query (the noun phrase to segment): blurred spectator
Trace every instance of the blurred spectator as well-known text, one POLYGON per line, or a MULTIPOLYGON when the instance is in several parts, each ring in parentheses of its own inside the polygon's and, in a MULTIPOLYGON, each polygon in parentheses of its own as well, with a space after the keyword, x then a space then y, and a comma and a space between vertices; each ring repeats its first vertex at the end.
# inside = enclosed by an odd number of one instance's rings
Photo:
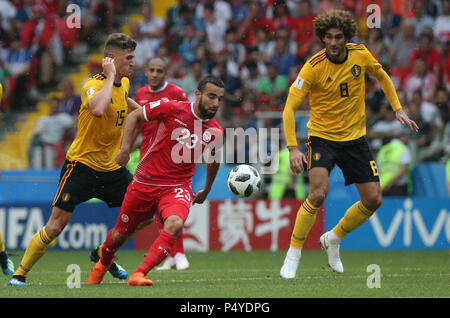
POLYGON ((269 51, 271 46, 273 47, 271 39, 269 36, 269 33, 267 29, 263 27, 256 27, 254 31, 254 36, 255 34, 254 40, 252 45, 247 45, 248 48, 257 48, 257 53, 262 57, 264 57, 269 51))
POLYGON ((416 144, 416 150, 423 149, 431 144, 432 139, 432 129, 431 124, 423 120, 421 113, 420 102, 416 100, 411 100, 408 104, 407 112, 410 119, 415 121, 419 128, 419 133, 414 135, 414 140, 416 144))
POLYGON ((401 16, 393 12, 392 11, 392 3, 391 5, 392 0, 385 0, 381 2, 381 28, 391 40, 398 34, 400 26, 402 20, 401 16))
POLYGON ((149 2, 144 2, 141 6, 141 14, 143 19, 137 23, 134 29, 136 33, 134 34, 137 38, 137 45, 135 54, 138 55, 138 59, 136 62, 136 66, 139 68, 143 68, 147 60, 155 56, 156 51, 159 46, 163 41, 163 38, 165 26, 165 21, 158 17, 154 17, 152 12, 152 8, 149 2))
POLYGON ((450 92, 450 41, 448 41, 445 46, 444 49, 443 59, 442 64, 442 79, 441 81, 443 86, 450 92))
POLYGON ((31 7, 32 11, 33 17, 26 22, 21 33, 21 38, 22 44, 25 48, 29 49, 32 55, 32 63, 30 72, 30 76, 36 80, 38 85, 43 86, 49 85, 53 79, 55 58, 58 58, 57 51, 59 38, 55 32, 55 20, 51 17, 46 15, 46 7, 41 3, 37 2, 31 7))
POLYGON ((99 0, 68 0, 66 4, 75 4, 80 8, 81 20, 80 36, 80 40, 90 43, 94 42, 93 34, 98 26, 100 22, 99 7, 100 9, 101 1, 99 0))
POLYGON ((205 19, 205 10, 206 6, 211 6, 212 10, 212 14, 218 19, 224 19, 227 24, 232 18, 233 14, 232 7, 228 1, 220 0, 199 0, 195 7, 196 7, 195 14, 198 19, 205 19))
POLYGON ((71 51, 75 46, 78 42, 78 37, 80 28, 74 27, 69 27, 67 20, 72 13, 64 10, 62 15, 57 15, 55 23, 56 31, 61 41, 62 48, 64 52, 64 60, 67 61, 70 55, 71 51))
POLYGON ((438 79, 433 72, 428 71, 427 66, 423 58, 417 57, 412 64, 412 73, 406 77, 404 85, 404 89, 407 93, 408 99, 411 99, 413 94, 416 90, 420 90, 424 100, 430 100, 433 98, 434 92, 437 87, 438 83, 438 79))
POLYGON ((238 24, 238 37, 246 47, 253 46, 258 44, 258 42, 261 43, 261 41, 257 39, 257 33, 258 29, 264 29, 268 36, 269 31, 270 32, 268 24, 262 13, 262 9, 260 3, 257 1, 250 1, 248 10, 247 15, 244 21, 238 24))
MULTIPOLYGON (((436 92, 434 101, 435 103, 433 111, 437 113, 432 113, 433 117, 432 120, 428 120, 431 127, 430 138, 431 136, 431 141, 429 145, 420 151, 418 159, 422 161, 438 161, 442 158, 446 158, 450 156, 450 105, 447 92, 445 88, 439 88, 436 92)), ((432 107, 429 104, 428 107, 432 107)))
POLYGON ((432 30, 426 28, 426 31, 421 34, 418 44, 418 48, 412 52, 409 60, 409 64, 413 65, 415 59, 422 58, 425 62, 427 66, 428 70, 432 72, 438 77, 440 72, 440 54, 438 50, 433 47, 433 37, 432 30))
POLYGON ((202 65, 201 61, 197 60, 190 64, 188 71, 183 78, 181 82, 181 87, 188 97, 189 101, 195 101, 195 92, 201 79, 205 76, 202 65))
POLYGON ((197 36, 193 24, 188 23, 185 27, 184 36, 178 48, 178 53, 180 57, 184 63, 184 69, 187 70, 190 66, 196 59, 196 48, 203 40, 197 36))
POLYGON ((412 96, 409 101, 419 104, 420 108, 421 118, 426 122, 431 124, 432 125, 436 125, 438 120, 439 112, 437 106, 432 103, 432 102, 434 98, 434 93, 431 100, 425 100, 423 97, 422 92, 419 88, 418 90, 414 91, 412 96))
POLYGON ((249 96, 253 95, 258 91, 260 83, 263 78, 259 71, 257 62, 253 60, 249 60, 244 67, 241 74, 241 78, 243 83, 243 96, 249 96))
POLYGON ((23 27, 26 21, 32 18, 32 15, 31 8, 34 3, 35 0, 23 0, 22 2, 22 6, 18 7, 14 21, 16 30, 22 30, 23 27))
POLYGON ((291 30, 286 27, 282 26, 276 30, 273 37, 268 41, 268 45, 264 49, 264 53, 263 58, 265 62, 271 61, 273 57, 277 52, 277 41, 281 39, 285 40, 286 51, 291 55, 295 57, 297 53, 298 49, 298 43, 292 39, 291 34, 291 30))
POLYGON ((422 0, 413 1, 414 18, 413 16, 412 20, 416 27, 415 33, 416 37, 420 37, 421 33, 422 35, 422 30, 427 27, 432 28, 434 27, 434 18, 427 14, 424 1, 422 0))
POLYGON ((367 134, 368 138, 372 141, 370 141, 373 151, 378 151, 385 142, 384 142, 392 136, 392 132, 398 130, 402 129, 402 124, 396 120, 395 116, 395 112, 392 111, 388 105, 384 104, 380 109, 380 117, 378 121, 373 125, 371 129, 367 134))
POLYGON ((408 146, 409 136, 409 130, 401 129, 390 133, 395 137, 391 141, 381 147, 377 155, 377 162, 380 178, 380 186, 384 196, 406 196, 412 192, 412 184, 410 176, 412 168, 412 158, 410 150, 408 146))
POLYGON ((295 26, 293 34, 298 44, 298 50, 297 55, 301 57, 305 57, 314 39, 313 21, 316 15, 312 10, 311 1, 307 0, 302 0, 299 4, 299 16, 296 21, 295 26))
POLYGON ((27 88, 27 84, 32 58, 30 51, 22 46, 19 38, 13 38, 9 48, 5 52, 5 56, 4 60, 5 64, 5 69, 8 71, 9 75, 7 82, 7 93, 5 102, 10 105, 11 110, 18 111, 23 110, 27 88))
POLYGON ((291 67, 295 65, 296 58, 293 54, 289 52, 288 44, 288 40, 282 37, 278 37, 275 41, 275 48, 273 53, 269 61, 271 64, 275 65, 279 74, 288 77, 291 67))
POLYGON ((78 116, 81 104, 81 97, 74 93, 74 88, 72 83, 69 79, 65 79, 60 85, 60 89, 62 93, 61 99, 59 101, 59 113, 65 113, 73 117, 77 117, 78 116))
MULTIPOLYGON (((247 50, 247 54, 246 63, 250 62, 251 61, 255 62, 257 66, 259 74, 263 76, 267 74, 267 67, 257 47, 248 47, 247 50)), ((248 72, 245 65, 241 70, 241 76, 245 78, 248 74, 248 72)))
POLYGON ((439 43, 446 43, 450 41, 450 0, 442 0, 441 4, 442 6, 442 11, 440 15, 436 18, 434 27, 433 29, 435 37, 441 42, 439 43))
POLYGON ((284 27, 290 29, 296 29, 296 20, 291 14, 288 6, 285 0, 269 0, 266 4, 267 9, 266 13, 266 17, 268 21, 270 30, 273 34, 278 28, 284 27), (273 4, 271 7, 269 4, 271 1, 273 4))
POLYGON ((210 49, 213 53, 217 53, 225 48, 225 34, 228 26, 228 22, 226 19, 217 17, 214 13, 214 7, 212 3, 206 3, 204 6, 203 15, 203 19, 205 27, 206 35, 206 39, 210 49))
POLYGON ((405 78, 410 71, 410 67, 409 62, 412 52, 418 47, 418 43, 415 37, 415 26, 411 20, 402 20, 400 28, 400 32, 394 37, 391 45, 388 50, 388 54, 386 63, 391 67, 392 80, 393 80, 397 87, 401 87, 405 78))
POLYGON ((288 85, 288 80, 287 76, 283 75, 278 72, 277 65, 270 62, 267 66, 268 73, 260 82, 258 89, 261 96, 268 98, 270 105, 275 108, 281 109, 284 105, 284 101, 287 95, 288 85))
POLYGON ((388 61, 388 47, 390 46, 391 42, 388 37, 384 35, 382 28, 370 28, 368 32, 367 40, 364 41, 367 48, 372 54, 382 65, 386 65, 388 61))
POLYGON ((29 150, 29 155, 30 167, 34 169, 53 169, 60 165, 64 159, 65 155, 65 150, 62 143, 65 132, 73 127, 74 122, 72 117, 65 113, 59 112, 59 99, 53 96, 49 102, 50 106, 50 114, 46 116, 41 117, 36 124, 34 135, 29 150))
POLYGON ((242 94, 242 83, 239 77, 236 77, 229 74, 227 68, 227 62, 219 62, 213 69, 213 75, 220 77, 225 84, 224 105, 220 114, 223 122, 221 124, 225 127, 229 127, 233 116, 233 108, 240 109, 243 95, 242 94))
POLYGON ((246 58, 246 54, 247 54, 245 46, 241 43, 237 41, 237 27, 231 26, 226 30, 225 37, 225 45, 224 49, 228 54, 228 61, 234 63, 237 68, 240 68, 243 64, 246 58))
POLYGON ((175 27, 180 21, 180 8, 183 6, 188 8, 190 4, 190 0, 177 0, 176 4, 173 5, 169 7, 166 13, 165 24, 166 22, 166 31, 168 31, 168 33, 173 33, 173 30, 175 27))
POLYGON ((342 9, 343 7, 341 1, 335 0, 320 0, 318 9, 319 13, 323 13, 323 12, 335 9, 342 9))
POLYGON ((1 28, 7 32, 13 31, 14 24, 14 20, 16 16, 17 10, 15 6, 10 3, 12 2, 5 0, 0 0, 0 18, 1 28))
POLYGON ((168 44, 169 48, 169 53, 178 52, 178 47, 182 40, 184 36, 185 27, 188 23, 194 25, 198 37, 203 38, 205 35, 205 26, 203 20, 197 18, 194 14, 194 10, 191 6, 186 4, 179 7, 178 12, 179 17, 176 21, 176 24, 168 30, 167 38, 166 40, 168 44))
POLYGON ((245 130, 250 127, 257 129, 257 122, 255 114, 256 109, 255 104, 255 99, 251 96, 245 96, 242 101, 242 106, 241 110, 236 114, 238 115, 233 117, 233 127, 241 127, 245 130))
MULTIPOLYGON (((377 89, 379 87, 374 79, 366 75, 365 80, 365 101, 367 106, 371 109, 372 113, 377 114, 379 113, 381 106, 387 104, 387 100, 384 93, 381 89, 377 89)), ((405 92, 396 91, 400 100, 400 95, 405 92)))

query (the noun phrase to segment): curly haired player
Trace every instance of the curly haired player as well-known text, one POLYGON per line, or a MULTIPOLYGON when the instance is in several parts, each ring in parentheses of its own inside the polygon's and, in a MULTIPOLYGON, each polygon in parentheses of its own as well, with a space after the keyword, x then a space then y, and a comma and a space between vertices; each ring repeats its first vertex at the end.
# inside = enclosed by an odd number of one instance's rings
POLYGON ((279 275, 285 279, 295 278, 303 244, 316 219, 316 214, 326 197, 328 191, 330 170, 336 165, 343 171, 346 185, 354 183, 358 189, 361 199, 349 208, 335 227, 320 237, 320 242, 328 257, 328 263, 335 272, 342 273, 344 269, 338 253, 341 239, 365 222, 381 205, 382 199, 377 168, 366 140, 365 89, 365 74, 368 73, 376 79, 386 96, 399 122, 408 125, 410 129, 417 131, 418 125, 409 118, 403 110, 391 80, 380 64, 364 46, 348 42, 356 33, 356 23, 351 13, 341 10, 332 10, 319 15, 314 21, 314 31, 325 47, 306 62, 300 71, 297 78, 291 86, 283 113, 283 123, 288 148, 290 152, 290 168, 295 173, 302 173, 306 166, 309 175, 310 189, 308 196, 299 209, 293 230, 290 245, 279 275), (310 118, 308 123, 307 152, 307 157, 299 150, 295 133, 295 123, 294 116, 302 101, 308 94, 310 102, 310 118))

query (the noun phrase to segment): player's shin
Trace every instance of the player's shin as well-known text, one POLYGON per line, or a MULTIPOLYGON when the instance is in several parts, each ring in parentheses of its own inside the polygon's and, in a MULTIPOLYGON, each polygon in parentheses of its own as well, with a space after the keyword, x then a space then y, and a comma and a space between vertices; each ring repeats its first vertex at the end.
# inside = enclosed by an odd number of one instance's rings
POLYGON ((45 253, 52 240, 47 234, 44 227, 32 237, 28 246, 25 252, 19 267, 14 274, 20 276, 25 276, 31 269, 34 265, 45 253))
POLYGON ((316 218, 316 214, 320 207, 315 207, 306 199, 301 206, 297 214, 295 223, 293 231, 291 237, 290 246, 297 249, 302 249, 305 240, 308 234, 315 222, 316 218))
POLYGON ((116 251, 126 242, 126 238, 123 242, 118 240, 114 240, 113 238, 113 234, 115 230, 116 229, 111 229, 108 233, 105 242, 102 244, 101 249, 100 261, 101 261, 103 265, 107 266, 111 265, 114 259, 116 251))

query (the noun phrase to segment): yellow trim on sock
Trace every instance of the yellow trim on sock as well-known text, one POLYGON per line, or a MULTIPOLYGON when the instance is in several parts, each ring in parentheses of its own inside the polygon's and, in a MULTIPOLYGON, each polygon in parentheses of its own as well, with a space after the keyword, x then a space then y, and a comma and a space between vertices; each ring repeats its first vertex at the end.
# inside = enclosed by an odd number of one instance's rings
POLYGON ((291 237, 290 246, 297 249, 302 249, 304 242, 306 239, 308 234, 315 222, 316 218, 316 214, 320 207, 315 207, 306 199, 301 206, 297 213, 294 228, 291 237))
POLYGON ((343 238, 362 224, 369 219, 369 217, 375 212, 369 210, 363 205, 361 201, 358 201, 349 208, 344 215, 344 216, 332 230, 338 237, 343 238))

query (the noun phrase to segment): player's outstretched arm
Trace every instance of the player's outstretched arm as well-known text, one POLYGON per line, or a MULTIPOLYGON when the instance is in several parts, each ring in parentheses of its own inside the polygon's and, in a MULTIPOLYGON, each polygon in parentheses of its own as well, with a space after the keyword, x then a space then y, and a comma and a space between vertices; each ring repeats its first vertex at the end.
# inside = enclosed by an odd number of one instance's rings
POLYGON ((137 109, 132 112, 126 117, 124 125, 124 129, 122 141, 120 149, 116 156, 115 160, 121 167, 125 167, 128 162, 130 157, 130 153, 136 140, 140 130, 139 126, 141 122, 145 120, 143 113, 141 109, 137 109))

